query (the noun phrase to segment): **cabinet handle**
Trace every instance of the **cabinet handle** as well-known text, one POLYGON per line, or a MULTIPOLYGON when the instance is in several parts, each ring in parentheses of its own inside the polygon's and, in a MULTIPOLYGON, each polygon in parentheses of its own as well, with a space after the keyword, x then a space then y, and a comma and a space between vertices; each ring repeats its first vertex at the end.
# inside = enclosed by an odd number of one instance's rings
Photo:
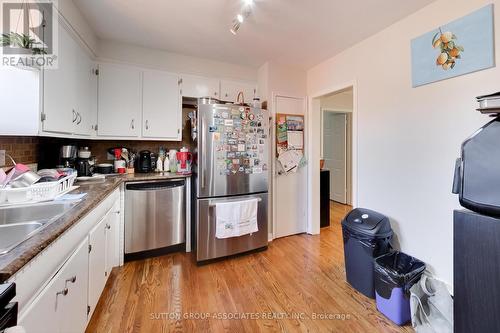
POLYGON ((146 120, 145 125, 146 130, 150 129, 149 128, 148 120, 146 120))
POLYGON ((110 230, 108 229, 112 229, 111 228, 110 224, 106 224, 105 228, 106 226, 106 229, 110 230))
POLYGON ((65 280, 66 284, 68 282, 75 283, 77 279, 77 278, 78 277, 74 276, 70 278, 65 280))
POLYGON ((214 92, 214 96, 217 96, 219 94, 216 92, 214 92))
POLYGON ((134 119, 132 119, 131 124, 131 129, 135 129, 134 119))
POLYGON ((72 122, 74 123, 77 119, 78 118, 77 114, 73 108, 72 112, 73 114, 73 118, 72 122))
POLYGON ((56 296, 61 295, 65 296, 67 295, 69 291, 68 288, 64 288, 63 290, 56 293, 56 296))
POLYGON ((82 118, 79 112, 77 112, 77 117, 78 121, 77 119, 77 125, 79 125, 81 123, 82 119, 82 118))

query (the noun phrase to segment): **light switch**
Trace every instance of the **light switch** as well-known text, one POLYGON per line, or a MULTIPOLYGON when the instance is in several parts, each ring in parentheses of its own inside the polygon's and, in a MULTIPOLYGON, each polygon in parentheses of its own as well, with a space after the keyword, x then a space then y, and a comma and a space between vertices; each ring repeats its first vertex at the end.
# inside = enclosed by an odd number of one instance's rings
POLYGON ((0 167, 5 166, 5 159, 6 151, 4 150, 0 150, 0 167))

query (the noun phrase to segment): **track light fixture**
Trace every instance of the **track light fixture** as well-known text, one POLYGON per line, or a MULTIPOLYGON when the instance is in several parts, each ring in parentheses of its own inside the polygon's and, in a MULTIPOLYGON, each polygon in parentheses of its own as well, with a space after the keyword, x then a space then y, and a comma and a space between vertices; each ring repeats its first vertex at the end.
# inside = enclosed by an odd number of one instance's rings
POLYGON ((237 14, 237 15, 234 20, 233 18, 232 27, 230 28, 230 32, 234 35, 236 35, 243 22, 250 16, 252 8, 251 7, 253 4, 253 0, 243 0, 244 4, 244 6, 241 13, 237 14))

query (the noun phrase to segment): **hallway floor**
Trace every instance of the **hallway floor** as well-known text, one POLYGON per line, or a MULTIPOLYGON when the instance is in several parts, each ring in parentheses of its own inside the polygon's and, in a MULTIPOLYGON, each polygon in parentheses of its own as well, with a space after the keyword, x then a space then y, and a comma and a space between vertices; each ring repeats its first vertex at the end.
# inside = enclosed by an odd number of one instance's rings
POLYGON ((86 332, 307 332, 412 332, 411 326, 397 327, 376 310, 374 301, 357 292, 346 283, 343 261, 343 248, 340 221, 351 208, 331 202, 331 226, 321 229, 321 234, 313 236, 304 234, 274 240, 266 251, 238 257, 203 266, 197 266, 191 254, 181 253, 127 263, 122 268, 114 269, 86 332))

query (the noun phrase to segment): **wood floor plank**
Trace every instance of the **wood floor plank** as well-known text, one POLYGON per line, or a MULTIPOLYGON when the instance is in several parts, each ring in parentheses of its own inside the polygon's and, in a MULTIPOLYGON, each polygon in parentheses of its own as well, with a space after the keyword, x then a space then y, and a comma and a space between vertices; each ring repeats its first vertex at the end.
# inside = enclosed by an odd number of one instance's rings
POLYGON ((127 263, 122 268, 114 269, 86 331, 92 333, 139 332, 335 332, 412 332, 411 326, 400 327, 395 325, 377 311, 374 301, 355 291, 345 280, 343 241, 340 222, 352 207, 331 202, 331 226, 321 229, 321 235, 296 235, 274 240, 266 251, 241 256, 201 266, 196 265, 192 254, 178 253, 155 258, 127 263), (321 314, 332 317, 323 318, 321 314))

